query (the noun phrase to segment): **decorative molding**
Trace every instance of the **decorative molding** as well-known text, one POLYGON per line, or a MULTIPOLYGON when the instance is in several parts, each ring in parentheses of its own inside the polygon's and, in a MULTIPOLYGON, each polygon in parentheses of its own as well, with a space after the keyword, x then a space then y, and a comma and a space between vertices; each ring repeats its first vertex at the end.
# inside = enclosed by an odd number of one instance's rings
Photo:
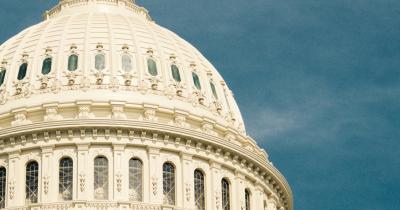
POLYGON ((86 180, 86 176, 82 171, 79 175, 79 181, 80 191, 83 192, 85 191, 86 180))

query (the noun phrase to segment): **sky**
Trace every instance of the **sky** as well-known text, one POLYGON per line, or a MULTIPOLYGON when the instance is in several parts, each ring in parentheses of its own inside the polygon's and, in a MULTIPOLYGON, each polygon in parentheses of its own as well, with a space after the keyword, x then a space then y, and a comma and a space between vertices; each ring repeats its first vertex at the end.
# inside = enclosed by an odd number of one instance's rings
MULTIPOLYGON (((138 0, 139 4, 147 8, 157 23, 175 32, 200 50, 217 68, 233 91, 244 117, 248 134, 257 140, 261 147, 266 149, 274 165, 285 175, 293 191, 295 210, 400 210, 400 0, 394 0, 186 0, 138 0)), ((55 4, 58 0, 0 0, 0 44, 24 28, 40 21, 42 12, 55 4)))

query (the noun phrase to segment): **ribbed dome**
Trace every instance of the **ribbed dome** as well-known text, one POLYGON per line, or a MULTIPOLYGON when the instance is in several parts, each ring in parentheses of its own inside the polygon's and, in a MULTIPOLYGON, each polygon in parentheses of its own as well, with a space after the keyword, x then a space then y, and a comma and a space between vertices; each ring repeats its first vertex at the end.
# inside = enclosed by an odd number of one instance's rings
POLYGON ((123 101, 129 104, 149 104, 160 109, 179 111, 203 118, 244 133, 244 128, 241 114, 231 93, 224 81, 212 64, 195 48, 177 35, 153 22, 145 9, 128 0, 78 0, 62 0, 58 5, 44 15, 44 21, 21 32, 1 45, 0 50, 1 69, 4 81, 1 87, 2 113, 26 106, 37 106, 48 103, 68 103, 82 100, 96 102, 123 101))

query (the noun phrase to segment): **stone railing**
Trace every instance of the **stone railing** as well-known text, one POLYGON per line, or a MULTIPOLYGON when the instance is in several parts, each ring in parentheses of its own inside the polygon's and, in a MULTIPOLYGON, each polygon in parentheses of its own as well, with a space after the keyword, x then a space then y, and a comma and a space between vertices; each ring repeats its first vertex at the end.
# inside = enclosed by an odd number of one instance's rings
MULTIPOLYGON (((100 3, 105 4, 117 6, 121 3, 129 10, 135 13, 145 17, 149 20, 151 20, 151 18, 148 13, 148 12, 145 8, 138 6, 131 1, 129 0, 94 0, 100 3)), ((81 4, 82 5, 86 5, 91 1, 89 0, 65 0, 63 1, 62 1, 57 5, 49 11, 46 11, 43 15, 43 19, 46 20, 51 18, 58 14, 62 11, 63 7, 67 6, 70 7, 81 4)))
POLYGON ((65 203, 42 204, 34 204, 26 206, 20 207, 5 208, 5 210, 76 210, 80 209, 91 210, 161 210, 164 208, 160 205, 149 204, 143 203, 130 203, 108 202, 67 202, 65 203))

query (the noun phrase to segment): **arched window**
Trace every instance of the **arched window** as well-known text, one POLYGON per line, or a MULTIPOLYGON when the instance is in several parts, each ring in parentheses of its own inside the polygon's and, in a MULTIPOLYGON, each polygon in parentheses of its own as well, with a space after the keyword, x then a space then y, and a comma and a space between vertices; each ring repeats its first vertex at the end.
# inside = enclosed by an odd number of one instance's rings
POLYGON ((105 69, 105 55, 102 53, 98 53, 95 57, 95 69, 99 71, 101 71, 105 69))
POLYGON ((251 208, 250 193, 250 192, 247 188, 245 191, 245 210, 250 210, 251 208))
POLYGON ((28 204, 31 203, 37 203, 38 201, 38 183, 39 167, 38 163, 35 161, 30 161, 26 166, 26 182, 25 189, 26 197, 26 201, 28 204))
POLYGON ((170 163, 165 163, 163 166, 163 203, 169 205, 175 205, 175 170, 174 166, 170 163))
POLYGON ((199 170, 195 170, 194 173, 194 180, 195 202, 196 210, 205 210, 205 183, 204 176, 203 172, 199 170))
POLYGON ((214 97, 216 98, 214 99, 218 99, 218 95, 216 89, 216 88, 213 82, 210 82, 210 86, 214 97))
POLYGON ((179 69, 176 65, 172 64, 174 65, 171 65, 171 73, 173 77, 173 79, 177 82, 181 82, 181 78, 180 74, 179 69))
POLYGON ((129 196, 131 201, 142 201, 142 171, 143 165, 141 161, 141 160, 133 158, 129 160, 129 196))
POLYGON ((49 74, 51 72, 52 64, 52 59, 51 57, 47 57, 49 58, 45 58, 43 61, 42 68, 42 74, 45 75, 49 74))
POLYGON ((230 210, 230 188, 229 183, 226 179, 222 179, 221 183, 222 195, 222 210, 230 210))
POLYGON ((59 196, 61 200, 72 200, 73 190, 73 162, 71 158, 64 158, 60 160, 59 165, 59 196))
POLYGON ((0 167, 0 208, 5 208, 5 204, 6 196, 5 198, 6 192, 6 168, 4 167, 0 167))
POLYGON ((108 199, 108 162, 107 158, 103 157, 96 157, 94 161, 94 198, 96 199, 105 200, 103 199, 108 199))
POLYGON ((201 86, 199 76, 194 72, 192 72, 192 76, 195 87, 199 90, 201 90, 201 86))
POLYGON ((148 59, 147 60, 148 70, 149 74, 153 76, 157 76, 158 74, 157 65, 155 61, 153 60, 155 59, 150 58, 148 59))
POLYGON ((73 71, 77 70, 78 66, 78 55, 72 54, 74 55, 70 55, 68 59, 68 69, 69 71, 73 71))
POLYGON ((19 80, 23 80, 26 76, 28 65, 28 63, 22 63, 19 68, 17 79, 19 80))
POLYGON ((0 68, 0 86, 3 85, 3 84, 5 80, 6 73, 6 69, 4 68, 0 68))
POLYGON ((122 62, 121 60, 122 64, 122 70, 126 72, 128 72, 132 71, 132 59, 130 55, 129 54, 125 54, 121 56, 122 62))

